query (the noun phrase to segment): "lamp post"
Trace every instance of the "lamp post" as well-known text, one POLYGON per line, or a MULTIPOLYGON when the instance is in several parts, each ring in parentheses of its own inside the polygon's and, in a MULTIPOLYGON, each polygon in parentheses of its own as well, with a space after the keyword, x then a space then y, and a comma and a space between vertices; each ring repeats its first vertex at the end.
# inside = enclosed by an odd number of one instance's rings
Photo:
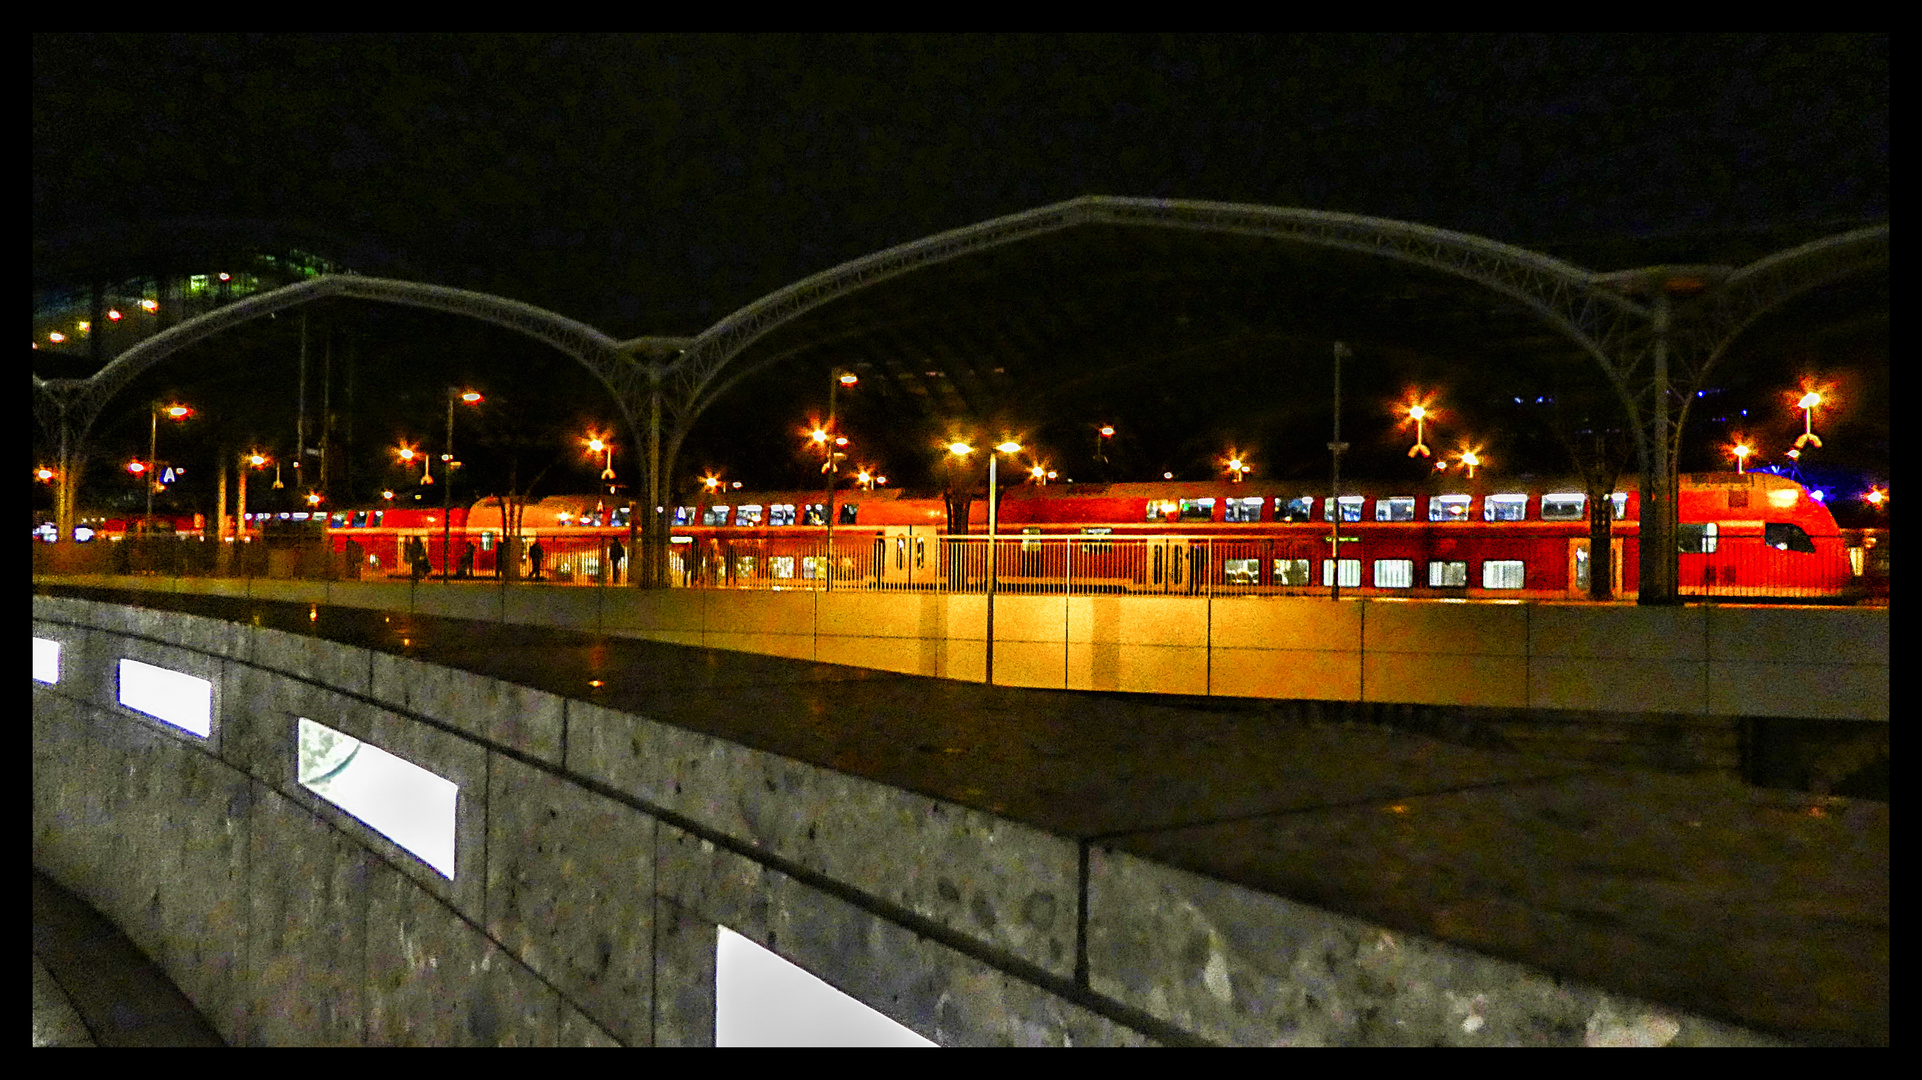
POLYGON ((1822 447, 1822 441, 1812 432, 1812 411, 1821 403, 1821 396, 1818 392, 1810 390, 1796 404, 1805 412, 1805 432, 1795 440, 1794 446, 1798 451, 1805 446, 1811 446, 1818 449, 1822 447))
POLYGON ((1428 413, 1424 406, 1416 404, 1408 408, 1408 415, 1417 423, 1417 441, 1407 454, 1412 458, 1417 456, 1426 457, 1430 456, 1431 451, 1425 444, 1425 423, 1428 413))
POLYGON ((456 400, 472 405, 483 401, 483 396, 477 392, 449 387, 447 394, 447 437, 443 476, 443 583, 449 583, 453 578, 453 554, 451 548, 451 490, 452 470, 455 466, 453 437, 454 427, 454 405, 456 400))
POLYGON ((1330 543, 1331 547, 1330 560, 1332 589, 1331 598, 1338 601, 1340 594, 1340 547, 1340 524, 1339 485, 1341 455, 1349 446, 1340 440, 1340 376, 1342 359, 1351 353, 1345 343, 1337 341, 1333 346, 1333 422, 1332 439, 1328 445, 1332 459, 1331 491, 1328 506, 1331 528, 1330 543))
POLYGON ((845 439, 839 438, 836 422, 836 395, 840 386, 852 387, 858 383, 858 375, 837 369, 830 372, 829 409, 825 426, 814 433, 816 440, 822 443, 824 454, 824 476, 825 570, 824 589, 831 590, 834 576, 832 542, 835 511, 832 498, 836 479, 835 448, 845 444, 845 439))
POLYGON ((153 508, 153 496, 156 479, 154 473, 157 448, 157 421, 163 410, 169 418, 175 421, 182 421, 193 413, 189 407, 176 403, 163 406, 155 402, 150 411, 150 448, 146 470, 141 474, 146 482, 146 516, 142 526, 142 533, 150 533, 153 508))
POLYGON ((1737 462, 1738 468, 1738 475, 1746 472, 1745 467, 1746 459, 1753 451, 1751 447, 1745 443, 1738 443, 1730 449, 1737 462))
POLYGON ((997 467, 999 457, 1003 454, 1013 455, 1021 452, 1022 447, 1012 439, 1007 439, 991 448, 989 455, 988 498, 988 552, 986 618, 986 652, 984 666, 984 682, 993 685, 994 635, 994 602, 998 579, 998 530, 997 467))

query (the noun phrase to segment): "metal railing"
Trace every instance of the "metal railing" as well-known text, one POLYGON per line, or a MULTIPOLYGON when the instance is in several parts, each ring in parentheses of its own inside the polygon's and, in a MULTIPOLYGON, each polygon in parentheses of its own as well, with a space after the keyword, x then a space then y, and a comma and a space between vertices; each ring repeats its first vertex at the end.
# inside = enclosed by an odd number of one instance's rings
MULTIPOLYGON (((1585 598, 1585 583, 1573 580, 1580 562, 1562 539, 1529 541, 1505 557, 1458 558, 1443 549, 1410 558, 1405 544, 1345 536, 1341 561, 1330 563, 1326 538, 1186 536, 1109 536, 987 537, 904 533, 899 535, 835 538, 831 548, 821 537, 710 539, 675 542, 667 556, 670 587, 751 590, 857 590, 967 594, 1237 596, 1326 596, 1338 575, 1343 594, 1419 598, 1585 598)), ((442 579, 445 563, 438 536, 426 545, 426 566, 389 565, 364 551, 335 551, 319 540, 228 544, 224 557, 214 544, 196 539, 132 537, 69 547, 57 567, 53 546, 34 543, 35 572, 336 580, 442 579)), ((1755 537, 1719 536, 1711 552, 1685 552, 1679 557, 1683 595, 1695 599, 1888 600, 1888 530, 1846 533, 1843 546, 1825 542, 1817 552, 1783 550, 1755 537)), ((563 587, 626 584, 632 558, 623 549, 617 557, 604 536, 541 536, 538 569, 531 544, 522 547, 519 580, 563 587)), ((456 544, 455 579, 497 582, 500 548, 491 548, 470 576, 456 544)), ((1622 563, 1633 565, 1632 541, 1622 563)))

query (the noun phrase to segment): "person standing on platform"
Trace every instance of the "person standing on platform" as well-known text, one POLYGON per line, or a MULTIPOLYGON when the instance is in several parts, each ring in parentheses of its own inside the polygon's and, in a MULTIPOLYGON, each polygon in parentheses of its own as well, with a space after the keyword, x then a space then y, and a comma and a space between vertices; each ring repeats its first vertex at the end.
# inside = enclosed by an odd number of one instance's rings
POLYGON ((528 550, 528 554, 531 570, 530 579, 539 581, 542 577, 542 569, 546 553, 537 536, 528 550))
POLYGON ((610 571, 610 584, 619 584, 622 564, 625 556, 625 550, 618 537, 610 540, 608 551, 608 559, 610 571))

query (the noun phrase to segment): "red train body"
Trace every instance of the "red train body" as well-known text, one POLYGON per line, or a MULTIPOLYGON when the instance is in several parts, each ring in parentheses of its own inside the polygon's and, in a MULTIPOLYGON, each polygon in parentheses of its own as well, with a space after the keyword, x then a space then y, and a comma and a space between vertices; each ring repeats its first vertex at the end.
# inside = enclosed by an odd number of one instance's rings
MULTIPOLYGON (((945 502, 888 491, 835 493, 831 551, 821 492, 731 493, 675 510, 669 571, 676 584, 774 588, 819 588, 832 564, 837 587, 980 589, 992 564, 998 587, 1008 591, 1313 594, 1335 586, 1354 595, 1480 598, 1549 598, 1587 595, 1588 507, 1578 487, 1489 483, 1421 493, 1375 485, 1341 498, 1340 557, 1330 560, 1330 501, 1307 484, 1223 482, 1019 485, 1002 493, 993 554, 989 554, 985 492, 972 499, 966 535, 950 535, 945 502)), ((1765 473, 1684 475, 1679 506, 1682 592, 1723 597, 1845 599, 1862 588, 1846 543, 1829 511, 1795 482, 1765 473)), ((623 513, 590 496, 556 496, 528 505, 520 524, 524 576, 533 576, 525 549, 541 542, 543 579, 578 582, 618 578, 629 530, 623 513)), ((361 574, 409 575, 409 540, 418 539, 435 577, 445 565, 440 509, 335 512, 327 530, 337 552, 353 541, 361 574)), ((456 575, 469 544, 474 576, 493 577, 504 546, 501 510, 492 500, 451 511, 456 575)), ((1616 493, 1610 558, 1619 595, 1633 595, 1638 585, 1640 497, 1633 491, 1616 493)))

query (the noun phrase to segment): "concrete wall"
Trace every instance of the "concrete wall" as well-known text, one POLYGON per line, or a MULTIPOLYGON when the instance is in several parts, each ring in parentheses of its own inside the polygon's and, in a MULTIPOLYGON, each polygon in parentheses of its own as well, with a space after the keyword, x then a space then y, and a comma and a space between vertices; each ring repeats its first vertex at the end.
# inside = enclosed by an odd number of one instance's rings
MULTIPOLYGON (((1889 609, 1722 605, 1664 608, 1570 603, 1331 601, 1288 597, 998 596, 994 598, 994 682, 1011 686, 1294 699, 1690 715, 1886 721, 1889 717, 1889 609)), ((603 631, 624 636, 973 681, 986 676, 988 604, 986 596, 909 593, 595 589, 566 587, 139 578, 60 578, 64 582, 244 595, 603 631)))
MULTIPOLYGON (((62 643, 60 682, 33 685, 34 863, 105 912, 166 970, 228 1040, 238 1044, 704 1045, 713 1039, 715 926, 725 923, 943 1045, 1192 1042, 1766 1042, 1742 1030, 1545 977, 1519 966, 1213 881, 996 817, 618 712, 407 659, 251 626, 72 599, 35 596, 34 635, 62 643), (459 783, 456 874, 449 880, 295 782, 295 718, 305 716, 364 739, 459 783), (201 675, 216 684, 213 734, 202 741, 116 704, 114 670, 123 656, 201 675), (1313 961, 1312 987, 1290 972, 1313 961)), ((956 606, 925 599, 918 618, 953 622, 956 606)), ((793 597, 745 599, 775 610, 793 597)))

